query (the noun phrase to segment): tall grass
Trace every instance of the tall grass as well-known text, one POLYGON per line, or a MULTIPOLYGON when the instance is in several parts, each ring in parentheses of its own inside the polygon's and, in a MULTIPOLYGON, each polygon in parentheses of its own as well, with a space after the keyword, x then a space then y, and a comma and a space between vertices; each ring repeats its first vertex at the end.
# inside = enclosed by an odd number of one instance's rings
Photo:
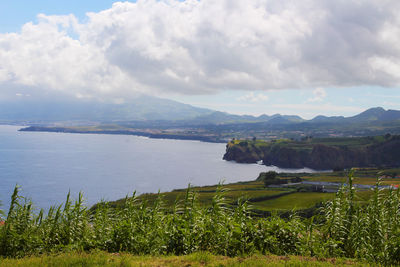
POLYGON ((126 198, 122 209, 111 209, 106 202, 101 202, 93 212, 84 207, 82 193, 74 202, 68 194, 64 205, 51 207, 46 215, 42 210, 36 213, 30 200, 19 195, 19 188, 15 187, 4 225, 0 227, 0 257, 22 257, 27 255, 66 251, 89 251, 96 249, 112 252, 127 252, 138 255, 184 255, 196 252, 209 252, 214 254, 231 256, 251 254, 255 252, 280 255, 300 255, 326 257, 342 257, 357 258, 384 264, 400 264, 400 190, 380 190, 378 181, 373 193, 373 197, 366 203, 359 200, 353 186, 353 177, 350 173, 348 183, 340 189, 332 201, 327 202, 315 218, 305 219, 293 215, 288 219, 280 218, 277 214, 264 218, 259 218, 252 215, 251 207, 245 199, 240 199, 232 206, 225 196, 226 192, 219 186, 210 206, 200 205, 195 191, 189 186, 183 199, 177 199, 172 208, 166 206, 160 194, 157 200, 150 204, 137 198, 136 194, 126 198))
POLYGON ((361 258, 376 262, 387 264, 400 262, 400 191, 391 189, 387 190, 378 189, 380 181, 378 180, 372 197, 366 205, 358 204, 355 198, 355 191, 352 185, 352 174, 349 174, 349 185, 342 188, 338 193, 336 198, 327 204, 324 210, 326 217, 326 224, 322 227, 324 235, 322 240, 329 244, 330 254, 361 258))

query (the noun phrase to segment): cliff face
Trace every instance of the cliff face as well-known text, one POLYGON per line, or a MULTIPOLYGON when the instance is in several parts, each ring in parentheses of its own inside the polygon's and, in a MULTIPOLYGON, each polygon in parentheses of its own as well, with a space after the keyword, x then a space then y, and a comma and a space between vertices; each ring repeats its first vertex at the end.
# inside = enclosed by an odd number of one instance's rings
POLYGON ((364 142, 362 145, 355 146, 335 145, 329 145, 322 143, 310 143, 312 144, 291 141, 281 142, 268 142, 260 143, 260 141, 252 141, 232 142, 228 143, 224 159, 244 163, 254 163, 260 160, 266 165, 273 165, 284 168, 298 168, 307 167, 315 169, 328 169, 358 167, 395 166, 400 166, 400 136, 391 136, 378 142, 373 138, 369 144, 364 142))
POLYGON ((228 143, 226 147, 226 152, 223 157, 224 160, 232 161, 231 160, 235 161, 239 163, 255 163, 258 161, 262 160, 264 156, 264 152, 260 149, 257 147, 246 141, 242 141, 242 142, 235 144, 231 142, 228 143))

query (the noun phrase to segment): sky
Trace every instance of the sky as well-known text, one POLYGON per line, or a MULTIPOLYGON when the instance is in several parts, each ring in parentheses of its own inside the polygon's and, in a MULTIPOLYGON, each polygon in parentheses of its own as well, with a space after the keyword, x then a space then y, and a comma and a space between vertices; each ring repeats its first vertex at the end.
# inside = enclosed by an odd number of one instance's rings
POLYGON ((400 109, 400 18, 397 13, 400 8, 400 0, 304 0, 261 0, 243 1, 221 0, 142 0, 127 2, 101 0, 69 1, 37 0, 0 0, 0 100, 19 98, 35 98, 54 97, 54 102, 65 96, 81 101, 86 99, 124 103, 140 94, 145 94, 172 99, 197 106, 238 114, 296 114, 308 119, 318 115, 354 115, 368 108, 380 106, 386 109, 400 109))

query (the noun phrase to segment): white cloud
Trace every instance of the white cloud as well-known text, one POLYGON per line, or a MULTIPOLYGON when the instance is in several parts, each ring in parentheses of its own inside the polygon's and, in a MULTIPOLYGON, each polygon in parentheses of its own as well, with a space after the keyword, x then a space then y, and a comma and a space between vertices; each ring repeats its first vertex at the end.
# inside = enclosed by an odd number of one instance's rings
POLYGON ((320 88, 316 88, 313 92, 313 97, 308 99, 308 102, 320 102, 324 100, 327 94, 326 93, 325 89, 318 87, 320 88))
POLYGON ((254 94, 254 92, 251 92, 247 94, 237 98, 238 101, 251 102, 257 102, 266 101, 270 98, 267 95, 259 93, 260 94, 254 94))
POLYGON ((23 26, 20 33, 0 34, 0 68, 3 74, 3 83, 7 86, 11 83, 27 87, 41 88, 45 90, 57 90, 77 96, 89 96, 93 94, 106 95, 130 90, 134 81, 118 67, 111 64, 107 61, 104 54, 99 48, 72 38, 67 33, 68 27, 76 23, 75 16, 49 16, 39 15, 39 24, 28 23, 23 26))
MULTIPOLYGON (((65 92, 75 96, 112 98, 116 101, 139 92, 158 94, 208 94, 223 90, 237 89, 250 91, 256 88, 262 90, 294 88, 359 86, 366 85, 389 86, 400 86, 400 20, 397 12, 400 8, 400 2, 396 0, 333 1, 319 0, 296 1, 292 0, 273 1, 269 0, 240 1, 220 0, 187 0, 182 2, 173 0, 138 0, 137 3, 123 2, 115 3, 110 9, 97 13, 88 13, 88 20, 81 24, 73 15, 63 16, 38 16, 39 24, 26 23, 19 33, 0 34, 0 90, 11 84, 65 92)), ((319 101, 325 96, 317 95, 312 99, 319 101)))

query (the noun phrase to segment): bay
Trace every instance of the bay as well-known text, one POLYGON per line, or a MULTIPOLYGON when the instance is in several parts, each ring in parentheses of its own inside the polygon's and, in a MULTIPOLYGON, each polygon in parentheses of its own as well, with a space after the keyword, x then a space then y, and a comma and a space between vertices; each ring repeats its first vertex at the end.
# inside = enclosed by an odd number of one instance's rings
POLYGON ((276 167, 253 164, 240 164, 222 160, 225 149, 225 144, 208 143, 196 141, 161 139, 155 139, 126 135, 79 134, 35 132, 18 132, 19 126, 0 125, 0 200, 3 204, 2 209, 7 211, 9 203, 9 199, 16 184, 21 186, 21 194, 31 199, 36 207, 47 209, 52 205, 63 203, 69 190, 75 198, 81 190, 88 207, 102 199, 107 200, 116 200, 124 197, 134 191, 141 193, 161 192, 179 188, 185 188, 189 183, 193 185, 211 185, 223 181, 227 183, 254 180, 261 171, 274 170, 278 172, 313 172, 309 169, 281 169, 276 167))

